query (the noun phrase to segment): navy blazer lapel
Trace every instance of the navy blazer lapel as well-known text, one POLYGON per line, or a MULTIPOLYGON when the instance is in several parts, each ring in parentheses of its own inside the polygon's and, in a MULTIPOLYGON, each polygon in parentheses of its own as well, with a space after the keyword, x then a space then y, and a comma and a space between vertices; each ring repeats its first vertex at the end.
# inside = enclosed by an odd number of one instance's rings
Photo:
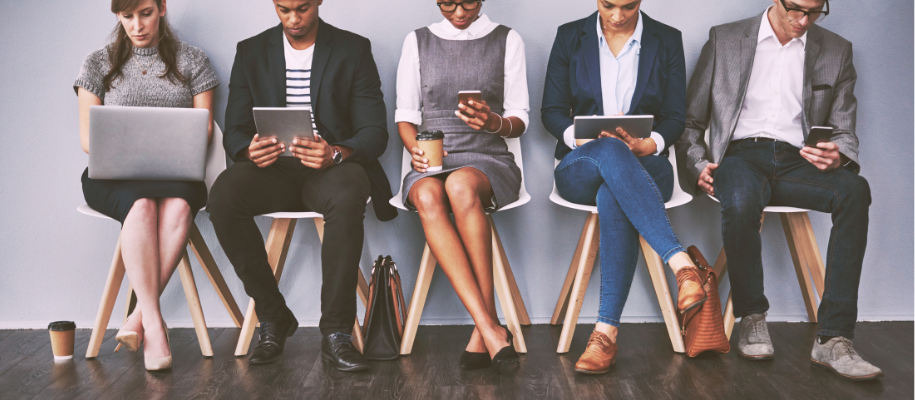
POLYGON ((655 62, 660 41, 657 34, 657 30, 653 20, 642 12, 643 24, 643 31, 640 40, 640 48, 638 73, 636 85, 633 95, 631 104, 629 108, 630 113, 635 111, 645 90, 655 62))
POLYGON ((273 84, 274 97, 276 101, 275 107, 286 107, 286 76, 285 53, 283 42, 285 39, 281 24, 271 33, 270 42, 271 46, 267 49, 269 71, 273 84))
POLYGON ((589 84, 597 106, 600 111, 600 115, 604 113, 603 106, 600 66, 599 44, 597 34, 597 26, 599 15, 596 11, 592 16, 587 19, 583 28, 582 35, 581 50, 584 57, 585 64, 588 75, 589 84))
POLYGON ((808 31, 805 53, 804 71, 802 95, 803 104, 802 121, 803 132, 806 140, 809 129, 809 123, 808 114, 812 111, 811 104, 813 92, 812 87, 812 77, 814 73, 814 69, 820 48, 819 42, 821 35, 817 25, 813 25, 808 31))
POLYGON ((311 94, 313 113, 317 122, 317 108, 319 103, 318 98, 322 84, 323 72, 328 64, 332 49, 331 43, 332 39, 332 27, 325 23, 323 20, 319 19, 318 32, 316 41, 311 71, 310 92, 311 94))

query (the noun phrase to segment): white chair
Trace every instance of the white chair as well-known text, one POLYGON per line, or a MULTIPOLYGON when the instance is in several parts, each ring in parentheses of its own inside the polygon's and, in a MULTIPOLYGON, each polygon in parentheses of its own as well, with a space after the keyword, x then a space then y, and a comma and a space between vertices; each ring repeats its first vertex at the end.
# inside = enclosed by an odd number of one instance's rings
MULTIPOLYGON (((120 237, 116 248, 87 350, 86 357, 93 358, 98 355, 125 272, 124 262, 121 253, 120 237)), ((192 222, 189 232, 188 242, 236 326, 242 326, 242 315, 196 224, 192 222)), ((178 271, 188 303, 201 350, 204 356, 211 357, 213 352, 188 255, 185 249, 178 266, 178 271)), ((209 190, 216 178, 226 167, 225 153, 222 143, 222 132, 218 125, 214 123, 212 140, 207 152, 205 184, 209 190)), ((84 203, 76 209, 85 215, 106 219, 110 218, 92 209, 84 203)), ((128 286, 126 320, 134 298, 132 288, 128 286)))
MULTIPOLYGON (((313 219, 320 240, 323 244, 324 226, 323 214, 313 212, 278 212, 262 215, 273 219, 265 246, 268 257, 268 261, 278 282, 281 277, 296 223, 298 219, 313 219)), ((255 328, 258 324, 258 318, 255 312, 254 300, 250 299, 235 352, 235 356, 245 356, 248 352, 255 328)), ((360 269, 358 273, 358 283, 357 292, 364 305, 367 305, 368 285, 360 269)), ((353 333, 355 347, 361 352, 363 347, 363 343, 358 316, 355 321, 353 333)))
MULTIPOLYGON (((514 336, 514 346, 517 352, 526 353, 526 345, 519 325, 530 325, 530 319, 519 291, 499 235, 491 215, 487 213, 492 233, 494 285, 508 328, 514 336)), ((407 314, 400 354, 406 355, 411 353, 415 337, 435 268, 436 261, 426 242, 407 314)), ((520 138, 505 139, 509 151, 514 155, 515 162, 522 173, 522 182, 518 200, 498 210, 502 211, 518 207, 530 201, 531 197, 526 190, 523 178, 523 168, 520 138)), ((412 169, 412 154, 404 149, 402 162, 401 181, 412 169)), ((391 205, 403 210, 408 210, 403 203, 403 184, 400 190, 390 201, 391 205)))
MULTIPOLYGON (((551 320, 551 325, 557 325, 561 319, 563 325, 557 349, 557 353, 567 353, 569 349, 597 254, 599 249, 599 224, 597 207, 572 203, 559 196, 554 180, 554 188, 549 199, 556 204, 568 208, 590 212, 586 221, 576 250, 551 320)), ((642 250, 674 351, 682 353, 685 349, 674 305, 666 277, 664 263, 661 258, 641 236, 639 238, 642 250)), ((664 204, 666 209, 677 207, 688 203, 692 200, 692 196, 683 191, 679 183, 675 151, 670 149, 669 159, 673 167, 674 190, 671 199, 664 204)))
MULTIPOLYGON (((825 277, 825 269, 810 221, 807 209, 777 206, 766 206, 763 211, 760 227, 765 219, 765 213, 777 213, 780 217, 805 304, 809 321, 813 323, 817 322, 818 301, 822 299, 825 277)), ((731 336, 735 322, 733 311, 732 293, 729 293, 726 307, 724 313, 724 325, 727 337, 731 336)), ((723 247, 714 264, 714 270, 719 278, 727 271, 727 257, 723 247)), ((716 202, 720 202, 714 196, 707 196, 716 202)))

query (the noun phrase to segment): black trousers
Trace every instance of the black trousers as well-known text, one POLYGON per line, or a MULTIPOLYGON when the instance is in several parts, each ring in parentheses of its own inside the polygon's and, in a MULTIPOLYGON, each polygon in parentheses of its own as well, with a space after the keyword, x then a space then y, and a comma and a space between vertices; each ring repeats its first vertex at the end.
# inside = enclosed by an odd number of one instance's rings
POLYGON ((259 319, 266 322, 278 322, 286 318, 289 312, 267 259, 264 241, 253 217, 259 215, 276 212, 319 212, 325 216, 325 232, 321 253, 322 269, 321 316, 319 327, 324 335, 339 332, 350 334, 356 317, 356 287, 364 235, 364 215, 370 192, 370 183, 363 167, 356 163, 344 163, 322 170, 315 170, 302 165, 299 160, 291 157, 280 157, 279 161, 264 169, 247 160, 236 163, 221 174, 212 187, 207 208, 219 242, 243 283, 246 292, 255 302, 255 310, 259 319))

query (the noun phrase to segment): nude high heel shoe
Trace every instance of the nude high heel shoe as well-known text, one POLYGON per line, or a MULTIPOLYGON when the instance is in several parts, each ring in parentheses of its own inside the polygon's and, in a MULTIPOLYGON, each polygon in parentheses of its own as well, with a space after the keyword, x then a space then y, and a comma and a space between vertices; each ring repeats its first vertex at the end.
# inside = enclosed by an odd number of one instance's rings
MULTIPOLYGON (((122 346, 127 348, 129 351, 134 352, 138 351, 142 342, 138 333, 138 332, 121 329, 117 332, 115 339, 119 343, 115 350, 117 353, 121 348, 122 346)), ((134 316, 133 312, 124 322, 128 321, 134 316)))
MULTIPOLYGON (((158 371, 170 369, 172 366, 172 356, 170 355, 164 357, 152 358, 144 356, 145 367, 149 371, 158 371)), ((167 326, 163 319, 163 326, 165 330, 167 343, 168 345, 170 343, 167 326)))

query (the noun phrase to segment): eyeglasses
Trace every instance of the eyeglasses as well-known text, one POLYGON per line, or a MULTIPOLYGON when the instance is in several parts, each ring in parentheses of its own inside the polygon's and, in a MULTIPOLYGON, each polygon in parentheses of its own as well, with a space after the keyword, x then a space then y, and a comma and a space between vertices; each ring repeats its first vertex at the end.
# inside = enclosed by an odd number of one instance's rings
POLYGON ((448 2, 436 2, 442 12, 455 12, 459 4, 465 11, 471 11, 475 10, 481 6, 482 0, 466 0, 462 3, 448 2))
POLYGON ((822 21, 829 13, 829 4, 828 0, 825 1, 824 8, 823 10, 815 11, 808 11, 800 9, 788 8, 784 0, 780 0, 782 5, 786 10, 788 19, 793 22, 799 21, 806 16, 810 22, 815 22, 822 21))

